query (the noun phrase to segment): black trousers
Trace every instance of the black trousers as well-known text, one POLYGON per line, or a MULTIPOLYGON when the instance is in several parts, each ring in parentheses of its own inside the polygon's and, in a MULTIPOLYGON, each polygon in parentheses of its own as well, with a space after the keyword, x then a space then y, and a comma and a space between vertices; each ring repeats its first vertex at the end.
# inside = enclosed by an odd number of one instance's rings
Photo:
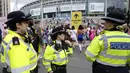
POLYGON ((59 65, 52 64, 51 66, 53 71, 53 73, 67 73, 66 66, 66 65, 59 66, 59 65))
POLYGON ((129 73, 128 69, 126 68, 128 67, 116 67, 108 66, 95 62, 94 62, 92 66, 92 69, 93 73, 129 73))
POLYGON ((12 72, 8 72, 7 68, 5 66, 2 70, 3 73, 10 73, 12 72))

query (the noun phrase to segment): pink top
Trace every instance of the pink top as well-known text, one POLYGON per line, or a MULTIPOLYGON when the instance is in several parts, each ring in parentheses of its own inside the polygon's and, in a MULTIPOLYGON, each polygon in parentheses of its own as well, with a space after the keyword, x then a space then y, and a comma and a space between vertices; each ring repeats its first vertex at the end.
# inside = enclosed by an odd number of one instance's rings
POLYGON ((130 31, 128 31, 128 35, 130 35, 130 31))
POLYGON ((95 35, 96 31, 97 30, 91 30, 90 40, 93 40, 96 34, 95 35))

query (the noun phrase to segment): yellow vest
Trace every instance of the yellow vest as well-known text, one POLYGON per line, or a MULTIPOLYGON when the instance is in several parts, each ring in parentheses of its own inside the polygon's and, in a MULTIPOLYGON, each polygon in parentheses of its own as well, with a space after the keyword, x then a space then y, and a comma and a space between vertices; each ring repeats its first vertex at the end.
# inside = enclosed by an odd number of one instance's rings
MULTIPOLYGON (((39 39, 38 48, 38 56, 43 55, 44 51, 43 53, 42 43, 41 45, 40 41, 39 39)), ((28 33, 30 32, 26 32, 27 35, 33 37, 33 36, 28 33)), ((29 30, 31 31, 31 28, 29 26, 28 29, 29 30)), ((35 33, 34 31, 35 35, 37 33, 35 29, 35 33)), ((38 35, 39 34, 37 34, 37 35, 38 35)), ((41 37, 41 39, 42 39, 42 38, 41 37)))
POLYGON ((68 63, 68 57, 69 59, 68 55, 73 54, 73 52, 72 48, 68 48, 69 51, 66 50, 62 50, 62 49, 58 51, 54 49, 54 45, 50 46, 51 45, 48 45, 45 50, 43 58, 43 63, 47 69, 48 72, 52 71, 51 66, 51 62, 52 64, 61 65, 59 66, 64 65, 68 63))
POLYGON ((27 43, 24 42, 24 38, 21 37, 21 36, 14 32, 10 30, 9 29, 8 34, 4 39, 2 43, 4 47, 4 54, 2 60, 2 62, 6 62, 7 64, 8 65, 9 65, 11 69, 11 73, 30 73, 30 70, 32 70, 36 67, 37 63, 37 54, 33 48, 31 44, 27 43), (13 37, 17 37, 18 39, 18 41, 13 42, 12 39, 13 37), (19 40, 19 44, 18 42, 19 40), (17 45, 14 45, 15 44, 17 45))
POLYGON ((86 57, 88 60, 93 62, 96 61, 99 63, 110 66, 118 67, 122 67, 126 66, 127 63, 130 62, 130 36, 128 34, 118 31, 108 31, 110 32, 106 32, 106 33, 96 37, 94 39, 88 47, 85 53, 86 55, 86 57))

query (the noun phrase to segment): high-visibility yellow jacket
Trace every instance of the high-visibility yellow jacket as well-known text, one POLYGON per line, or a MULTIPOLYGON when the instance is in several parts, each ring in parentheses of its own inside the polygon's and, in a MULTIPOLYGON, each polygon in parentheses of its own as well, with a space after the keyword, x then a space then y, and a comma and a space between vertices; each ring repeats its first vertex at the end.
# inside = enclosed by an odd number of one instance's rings
POLYGON ((4 48, 4 53, 1 55, 3 55, 2 60, 2 62, 8 63, 6 64, 9 65, 11 69, 11 73, 30 73, 30 70, 32 70, 36 67, 37 63, 37 54, 33 48, 31 44, 27 43, 24 42, 24 38, 19 35, 16 33, 10 30, 9 29, 8 34, 4 39, 2 43, 2 44, 4 48), (13 37, 14 39, 14 37, 18 38, 18 40, 16 39, 14 43, 13 37))
POLYGON ((68 48, 68 52, 67 50, 62 50, 62 49, 58 51, 57 52, 54 48, 54 45, 50 46, 52 45, 48 45, 45 50, 43 58, 43 63, 46 68, 48 72, 52 71, 51 66, 51 64, 55 64, 60 66, 63 65, 67 64, 69 59, 68 55, 74 54, 73 53, 73 49, 72 48, 68 48))
POLYGON ((97 61, 99 63, 110 66, 119 67, 121 66, 122 67, 126 66, 127 63, 130 62, 130 36, 128 34, 118 31, 108 31, 106 32, 104 33, 106 34, 103 34, 94 38, 94 39, 90 44, 87 49, 85 53, 86 54, 86 58, 90 61, 94 62, 97 61))
MULTIPOLYGON (((32 27, 34 29, 34 33, 30 27, 27 28, 29 30, 26 32, 27 35, 30 36, 31 38, 34 38, 36 34, 39 37, 39 43, 38 43, 38 52, 37 51, 38 55, 42 55, 43 52, 41 41, 40 39, 41 39, 40 36, 37 34, 36 29, 34 27, 32 27)), ((37 39, 35 38, 35 39, 37 39)), ((34 40, 34 39, 33 39, 34 40)), ((35 48, 34 49, 35 49, 35 48)))

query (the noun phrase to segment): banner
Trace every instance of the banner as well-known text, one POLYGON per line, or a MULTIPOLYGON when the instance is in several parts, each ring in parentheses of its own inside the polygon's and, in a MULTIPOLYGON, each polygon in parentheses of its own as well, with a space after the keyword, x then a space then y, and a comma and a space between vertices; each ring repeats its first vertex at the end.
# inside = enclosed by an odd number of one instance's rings
POLYGON ((36 8, 34 9, 30 9, 30 14, 31 12, 32 16, 37 16, 41 14, 40 9, 41 8, 36 8))
POLYGON ((105 8, 104 3, 89 3, 89 12, 104 12, 105 10, 104 11, 105 8))

